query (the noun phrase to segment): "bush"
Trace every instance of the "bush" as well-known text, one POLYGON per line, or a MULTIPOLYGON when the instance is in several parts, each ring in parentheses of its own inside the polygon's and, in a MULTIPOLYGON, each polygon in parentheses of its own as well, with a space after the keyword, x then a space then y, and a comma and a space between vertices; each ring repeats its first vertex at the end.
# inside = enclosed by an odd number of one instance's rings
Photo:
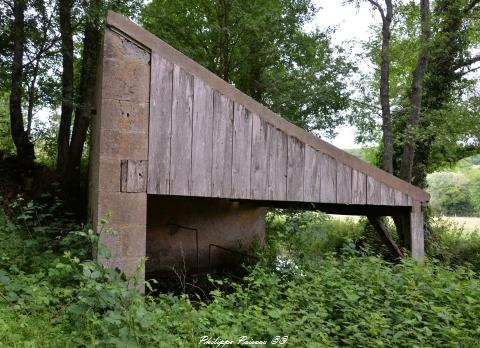
POLYGON ((471 216, 474 212, 474 207, 471 200, 471 194, 469 190, 470 183, 467 177, 463 173, 447 172, 436 172, 428 175, 428 183, 429 191, 431 194, 431 206, 434 211, 442 215, 453 216, 457 215, 462 216, 471 216))
POLYGON ((453 222, 438 217, 431 220, 431 236, 426 251, 430 258, 437 259, 445 265, 452 267, 463 266, 467 267, 479 274, 480 274, 480 231, 471 231, 467 232, 464 228, 453 222))
POLYGON ((0 220, 0 341, 5 346, 28 347, 36 346, 55 347, 196 347, 204 336, 238 341, 241 335, 256 341, 287 340, 287 347, 351 347, 476 346, 480 336, 477 320, 480 315, 480 282, 473 272, 461 267, 454 271, 438 263, 421 266, 410 260, 397 264, 387 263, 380 258, 355 250, 355 243, 361 235, 363 225, 348 221, 335 221, 314 213, 269 215, 270 243, 275 249, 260 252, 260 261, 249 269, 248 275, 240 281, 212 280, 211 302, 204 302, 199 299, 163 294, 157 297, 141 296, 131 285, 136 279, 102 267, 87 256, 97 239, 88 227, 80 228, 68 222, 57 221, 50 230, 51 219, 37 219, 45 209, 32 204, 19 206, 17 218, 0 220), (234 291, 222 292, 226 281, 234 291), (283 263, 277 261, 279 255, 284 257, 283 263), (67 226, 75 231, 67 234, 67 226))
POLYGON ((298 259, 302 262, 320 259, 329 253, 340 253, 347 243, 358 243, 363 234, 363 225, 349 218, 344 220, 332 219, 328 215, 316 212, 304 211, 275 210, 268 213, 266 219, 268 244, 274 254, 287 256, 298 259))

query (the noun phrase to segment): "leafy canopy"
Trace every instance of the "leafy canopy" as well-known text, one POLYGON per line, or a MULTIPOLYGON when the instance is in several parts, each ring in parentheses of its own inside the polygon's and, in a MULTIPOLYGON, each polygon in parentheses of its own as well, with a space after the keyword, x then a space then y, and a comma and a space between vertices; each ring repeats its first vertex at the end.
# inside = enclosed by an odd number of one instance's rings
POLYGON ((331 134, 335 126, 343 121, 342 112, 348 105, 349 94, 346 90, 345 79, 354 68, 344 60, 341 52, 331 46, 328 32, 315 31, 307 34, 303 29, 304 24, 311 20, 316 11, 310 0, 272 0, 248 2, 237 0, 219 0, 215 1, 195 0, 168 1, 154 0, 146 6, 141 15, 141 21, 145 28, 153 33, 255 99, 296 124, 308 130, 321 130, 331 134))

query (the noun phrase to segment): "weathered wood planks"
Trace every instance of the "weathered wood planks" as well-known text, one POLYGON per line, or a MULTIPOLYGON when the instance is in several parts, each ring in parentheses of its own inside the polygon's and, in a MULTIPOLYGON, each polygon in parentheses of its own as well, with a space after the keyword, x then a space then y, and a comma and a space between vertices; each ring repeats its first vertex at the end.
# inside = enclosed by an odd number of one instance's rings
POLYGON ((336 203, 337 185, 336 186, 337 176, 337 164, 336 160, 329 156, 325 154, 321 154, 320 159, 321 187, 320 202, 325 203, 336 203))
POLYGON ((313 202, 318 202, 320 199, 321 182, 320 163, 320 156, 319 152, 310 146, 306 145, 305 148, 304 191, 304 201, 313 202))
POLYGON ((395 205, 395 194, 394 189, 382 183, 381 186, 381 205, 395 205))
POLYGON ((288 141, 287 148, 288 146, 287 169, 287 200, 292 201, 303 201, 304 193, 303 191, 304 187, 304 180, 305 148, 305 144, 293 137, 288 137, 288 141))
POLYGON ((170 194, 179 195, 189 195, 191 187, 192 144, 192 135, 193 125, 192 121, 193 113, 193 76, 175 64, 173 71, 173 87, 172 110, 171 150, 170 173, 170 194))
POLYGON ((153 131, 149 135, 148 139, 149 145, 148 181, 147 188, 148 192, 160 194, 169 194, 170 164, 170 145, 172 105, 173 73, 173 64, 160 57, 158 53, 153 52, 151 56, 151 77, 150 100, 150 112, 149 129, 153 131))
POLYGON ((262 116, 254 113, 212 88, 207 83, 164 59, 153 51, 151 63, 150 130, 155 129, 154 136, 149 136, 149 151, 147 193, 243 199, 290 201, 366 205, 410 205, 409 196, 343 163, 296 138, 288 135, 267 122, 262 116))
POLYGON ((212 157, 213 139, 213 111, 214 105, 213 90, 200 79, 194 77, 193 113, 192 154, 191 195, 198 196, 212 196, 212 169, 213 161, 212 157))
POLYGON ((267 180, 268 176, 268 163, 269 159, 268 152, 268 144, 270 141, 269 129, 266 122, 257 115, 252 113, 252 142, 251 175, 251 193, 250 197, 253 199, 266 199, 268 195, 268 184, 267 180))
POLYGON ((287 135, 268 124, 270 139, 268 146, 268 155, 269 159, 268 166, 268 190, 266 199, 271 200, 286 200, 287 178, 287 135))
POLYGON ((373 178, 368 176, 367 179, 367 204, 372 205, 380 205, 381 203, 381 183, 376 180, 373 178))
POLYGON ((337 163, 337 183, 336 187, 337 193, 337 203, 342 204, 351 204, 352 200, 352 169, 348 166, 342 163, 337 163))
POLYGON ((246 199, 250 198, 250 173, 251 163, 252 125, 253 123, 251 113, 242 106, 238 104, 234 104, 234 118, 233 141, 232 179, 232 197, 246 199))
POLYGON ((233 101, 215 90, 214 95, 213 135, 213 139, 212 192, 212 197, 231 197, 232 189, 232 178, 233 134, 233 101))
POLYGON ((357 204, 362 205, 366 204, 367 200, 367 184, 366 175, 356 170, 352 170, 352 204, 357 204))
POLYGON ((408 199, 407 194, 397 190, 395 190, 395 205, 400 206, 407 206, 408 204, 408 199))
POLYGON ((123 192, 133 193, 146 192, 147 180, 147 165, 146 161, 142 160, 121 160, 121 186, 120 191, 123 192))

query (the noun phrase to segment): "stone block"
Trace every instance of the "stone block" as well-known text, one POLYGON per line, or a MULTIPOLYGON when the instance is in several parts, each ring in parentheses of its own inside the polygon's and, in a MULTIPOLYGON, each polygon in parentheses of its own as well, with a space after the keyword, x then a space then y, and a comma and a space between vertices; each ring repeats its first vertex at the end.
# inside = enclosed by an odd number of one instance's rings
POLYGON ((124 58, 124 60, 134 61, 143 64, 148 64, 150 61, 150 52, 137 44, 120 35, 117 33, 107 29, 104 35, 104 58, 112 58, 116 59, 120 57, 124 58))
POLYGON ((121 161, 118 159, 103 158, 99 160, 98 190, 109 192, 120 192, 121 172, 121 161))
POLYGON ((111 258, 138 257, 145 255, 146 245, 146 225, 126 224, 117 224, 107 223, 107 224, 97 226, 97 233, 101 234, 100 239, 101 243, 105 245, 111 253, 111 258))
POLYGON ((102 101, 102 129, 114 130, 128 132, 148 132, 149 114, 149 103, 133 103, 129 101, 106 99, 102 101))
POLYGON ((137 62, 127 61, 129 60, 109 59, 105 58, 103 61, 103 72, 102 95, 103 99, 112 99, 142 103, 149 103, 150 83, 150 66, 147 64, 140 64, 137 62))
POLYGON ((111 224, 123 224, 146 225, 147 203, 147 198, 145 193, 106 192, 100 191, 98 199, 98 215, 100 219, 106 219, 111 224))
POLYGON ((113 159, 120 159, 118 160, 126 159, 147 160, 148 156, 148 133, 144 132, 125 132, 117 130, 102 130, 101 132, 102 140, 100 146, 100 155, 102 159, 106 158, 113 159))

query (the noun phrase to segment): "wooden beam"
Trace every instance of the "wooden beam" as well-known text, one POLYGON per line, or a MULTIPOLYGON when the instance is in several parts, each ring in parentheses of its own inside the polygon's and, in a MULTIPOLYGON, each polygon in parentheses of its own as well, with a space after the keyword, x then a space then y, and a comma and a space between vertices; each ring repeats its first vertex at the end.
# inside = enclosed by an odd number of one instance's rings
POLYGON ((380 217, 376 216, 369 215, 367 217, 369 221, 387 246, 397 257, 402 258, 405 256, 393 239, 387 227, 384 223, 380 217))
POLYGON ((121 192, 136 193, 142 192, 146 192, 147 182, 147 171, 148 161, 138 160, 121 160, 121 192))
POLYGON ((422 210, 422 206, 419 201, 414 201, 413 204, 409 219, 409 248, 411 252, 411 256, 420 263, 424 263, 424 214, 422 210))

